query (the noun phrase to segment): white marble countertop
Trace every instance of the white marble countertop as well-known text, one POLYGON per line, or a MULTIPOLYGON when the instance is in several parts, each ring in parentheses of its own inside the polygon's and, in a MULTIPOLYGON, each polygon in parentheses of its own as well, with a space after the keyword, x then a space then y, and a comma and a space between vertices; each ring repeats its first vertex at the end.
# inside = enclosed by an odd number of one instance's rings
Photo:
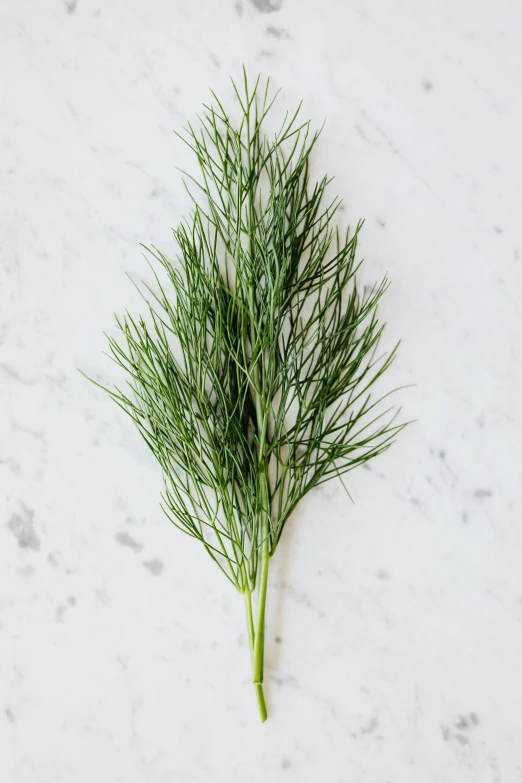
POLYGON ((331 0, 239 0, 186 2, 162 0, 4 0, 0 5, 0 384, 0 780, 4 783, 266 783, 514 783, 522 779, 522 334, 521 265, 522 163, 522 6, 515 0, 494 3, 446 0, 353 3, 331 0), (289 106, 303 98, 304 112, 316 125, 327 119, 316 162, 333 174, 350 222, 366 217, 362 247, 370 280, 388 272, 394 282, 381 307, 391 341, 403 337, 392 380, 416 385, 400 395, 407 417, 417 419, 390 452, 348 478, 354 506, 335 481, 309 497, 293 518, 272 567, 267 620, 267 694, 271 719, 261 726, 252 690, 241 600, 196 544, 173 529, 159 511, 160 473, 128 420, 76 371, 78 366, 108 382, 112 377, 102 332, 112 328, 114 311, 137 308, 139 298, 124 275, 146 273, 138 242, 173 248, 170 230, 188 207, 176 168, 186 155, 172 133, 195 115, 211 87, 226 95, 243 62, 252 73, 270 74, 289 106))

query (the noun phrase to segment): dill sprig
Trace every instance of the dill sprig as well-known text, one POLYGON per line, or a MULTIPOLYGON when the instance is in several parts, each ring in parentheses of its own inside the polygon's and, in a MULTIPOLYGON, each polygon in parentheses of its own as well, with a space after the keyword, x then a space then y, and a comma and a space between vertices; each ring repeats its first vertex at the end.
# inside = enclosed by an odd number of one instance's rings
POLYGON ((370 290, 358 287, 356 251, 361 223, 342 237, 333 220, 341 201, 326 199, 329 177, 310 182, 310 157, 319 136, 296 112, 287 114, 275 136, 263 133, 274 100, 268 80, 249 85, 245 71, 241 87, 232 82, 241 117, 235 125, 215 93, 213 106, 204 106, 197 129, 190 124, 181 136, 197 158, 200 174, 185 181, 194 206, 190 216, 173 231, 180 252, 174 263, 154 247, 148 251, 155 283, 140 287, 146 303, 146 317, 117 317, 119 339, 109 338, 110 355, 127 374, 126 388, 106 389, 114 401, 130 416, 164 471, 163 510, 174 525, 200 542, 227 578, 244 595, 253 674, 262 720, 266 719, 263 680, 265 609, 269 566, 289 516, 308 491, 363 464, 388 448, 403 425, 396 423, 397 411, 382 404, 384 396, 372 397, 372 388, 390 365, 396 352, 382 356, 376 352, 384 326, 377 320, 376 307, 388 284, 387 278, 370 290), (257 615, 253 610, 252 594, 257 594, 257 615))

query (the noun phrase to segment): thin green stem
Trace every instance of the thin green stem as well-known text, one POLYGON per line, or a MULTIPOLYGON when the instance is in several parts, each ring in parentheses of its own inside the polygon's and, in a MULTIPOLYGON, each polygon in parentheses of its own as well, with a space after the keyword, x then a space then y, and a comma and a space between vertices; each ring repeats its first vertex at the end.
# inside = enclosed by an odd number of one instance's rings
POLYGON ((254 646, 253 677, 253 682, 260 685, 263 683, 264 665, 265 614, 269 564, 269 542, 268 519, 265 513, 261 533, 263 539, 261 546, 260 575, 258 606, 258 615, 254 646))
POLYGON ((256 692, 258 703, 259 710, 262 722, 265 722, 267 718, 267 711, 263 688, 262 684, 255 684, 256 692))
MULTIPOLYGON (((254 669, 255 653, 255 637, 253 615, 252 609, 251 592, 247 589, 244 594, 249 643, 252 665, 254 669)), ((254 682, 261 719, 263 723, 267 718, 267 712, 262 683, 254 682)))
POLYGON ((246 617, 250 651, 251 655, 252 665, 253 661, 254 645, 255 635, 253 617, 251 595, 251 590, 246 589, 244 593, 246 617))
MULTIPOLYGON (((261 514, 260 572, 257 625, 255 632, 253 660, 253 681, 257 689, 262 722, 266 720, 267 714, 262 687, 263 682, 264 664, 265 612, 269 561, 270 501, 268 485, 267 464, 265 457, 265 451, 267 424, 267 416, 264 410, 261 388, 262 380, 258 362, 254 361, 252 369, 253 387, 258 438, 258 453, 259 487, 261 514)), ((251 312, 255 314, 255 299, 252 287, 250 287, 249 295, 251 312)), ((255 344, 255 322, 252 317, 251 324, 251 349, 255 344)))
MULTIPOLYGON (((264 655, 265 621, 266 599, 268 578, 269 560, 270 506, 266 463, 264 459, 264 447, 266 418, 264 418, 261 435, 259 481, 262 520, 261 521, 260 566, 260 577, 258 591, 258 610, 257 625, 255 630, 253 656, 253 681, 256 687, 262 722, 267 719, 267 712, 263 693, 264 655)), ((260 411, 259 396, 256 392, 256 406, 260 411)))

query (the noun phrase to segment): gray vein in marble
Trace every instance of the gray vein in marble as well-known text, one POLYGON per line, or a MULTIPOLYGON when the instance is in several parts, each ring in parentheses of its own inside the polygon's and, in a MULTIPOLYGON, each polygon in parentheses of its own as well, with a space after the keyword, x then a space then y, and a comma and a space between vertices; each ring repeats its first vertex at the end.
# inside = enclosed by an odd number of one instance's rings
POLYGON ((287 594, 293 601, 313 611, 320 619, 324 619, 326 617, 326 613, 315 605, 310 596, 304 591, 296 589, 293 585, 287 584, 285 589, 287 594))
POLYGON ((31 378, 23 377, 22 374, 13 367, 5 362, 0 365, 0 370, 7 376, 16 381, 25 385, 33 385, 37 382, 37 378, 31 378))

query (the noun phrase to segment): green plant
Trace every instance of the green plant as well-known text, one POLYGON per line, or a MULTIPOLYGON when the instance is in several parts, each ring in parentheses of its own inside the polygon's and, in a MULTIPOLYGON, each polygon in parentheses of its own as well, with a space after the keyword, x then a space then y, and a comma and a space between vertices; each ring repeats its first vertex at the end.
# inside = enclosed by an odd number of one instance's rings
POLYGON ((340 200, 326 201, 327 177, 311 185, 309 170, 310 156, 319 136, 295 113, 286 115, 277 133, 269 139, 262 131, 273 102, 268 81, 262 89, 259 77, 251 88, 244 73, 242 88, 233 84, 241 119, 235 127, 220 100, 204 108, 198 131, 190 124, 182 137, 196 155, 200 174, 188 179, 194 211, 174 232, 180 254, 175 264, 155 248, 147 251, 153 259, 154 283, 141 288, 147 305, 146 318, 118 317, 119 339, 109 338, 110 354, 127 375, 127 389, 105 390, 133 420, 162 469, 164 477, 163 509, 173 524, 200 542, 228 579, 244 596, 255 686, 262 720, 266 719, 263 680, 265 612, 269 565, 290 515, 306 493, 331 478, 338 477, 386 450, 403 425, 395 423, 396 410, 382 408, 383 395, 374 400, 370 391, 392 362, 395 352, 379 357, 376 352, 383 327, 377 320, 376 307, 388 284, 386 279, 371 290, 360 290, 356 282, 358 225, 354 233, 341 237, 333 222, 340 200), (257 615, 253 612, 252 594, 257 593, 257 615))

